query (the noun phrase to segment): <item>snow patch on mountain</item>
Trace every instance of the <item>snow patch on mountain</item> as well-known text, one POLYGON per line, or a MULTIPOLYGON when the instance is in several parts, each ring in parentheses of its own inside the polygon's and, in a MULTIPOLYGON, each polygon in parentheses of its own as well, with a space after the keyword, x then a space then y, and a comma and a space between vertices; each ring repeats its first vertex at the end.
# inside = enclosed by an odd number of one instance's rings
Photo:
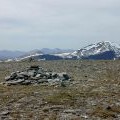
POLYGON ((33 58, 44 54, 39 50, 34 50, 32 51, 31 51, 24 55, 19 57, 20 58, 16 58, 15 61, 20 61, 26 59, 33 58))
POLYGON ((111 43, 107 41, 103 42, 101 42, 94 44, 89 45, 85 47, 83 47, 83 48, 76 51, 76 56, 77 54, 78 58, 86 57, 92 55, 100 54, 108 51, 114 51, 117 57, 119 57, 120 55, 120 46, 118 45, 113 44, 115 43, 111 43))

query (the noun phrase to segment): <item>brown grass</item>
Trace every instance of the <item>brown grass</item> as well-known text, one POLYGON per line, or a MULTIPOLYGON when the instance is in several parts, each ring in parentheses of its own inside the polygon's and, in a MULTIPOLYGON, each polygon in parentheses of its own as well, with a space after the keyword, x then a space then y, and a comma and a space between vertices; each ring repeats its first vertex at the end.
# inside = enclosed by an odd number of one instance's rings
MULTIPOLYGON (((120 113, 119 98, 120 100, 120 61, 41 61, 39 62, 33 62, 29 63, 29 62, 7 63, 0 63, 0 81, 4 81, 4 77, 14 71, 20 71, 24 70, 27 66, 32 65, 39 65, 47 69, 58 72, 67 72, 73 79, 72 83, 68 86, 64 87, 57 86, 48 86, 40 85, 36 86, 32 85, 28 86, 6 86, 0 85, 0 111, 2 111, 6 108, 7 108, 11 109, 10 113, 9 118, 10 116, 15 119, 20 118, 22 119, 20 115, 27 119, 34 119, 35 116, 42 120, 42 119, 49 118, 50 120, 54 120, 58 118, 61 113, 66 109, 79 109, 83 112, 86 112, 90 119, 98 118, 103 119, 113 119, 119 115, 120 113), (64 106, 64 109, 61 109, 56 112, 52 110, 45 112, 45 107, 57 106, 55 105, 60 105, 64 106), (17 109, 15 106, 16 104, 20 104, 20 105, 17 109), (107 109, 106 110, 107 106, 111 106, 111 109, 107 109), (19 102, 22 98, 23 102, 19 102), (89 113, 87 110, 89 110, 90 109, 89 113), (23 99, 26 98, 26 100, 23 99)), ((80 113, 78 118, 78 116, 75 117, 70 119, 80 119, 80 113)))

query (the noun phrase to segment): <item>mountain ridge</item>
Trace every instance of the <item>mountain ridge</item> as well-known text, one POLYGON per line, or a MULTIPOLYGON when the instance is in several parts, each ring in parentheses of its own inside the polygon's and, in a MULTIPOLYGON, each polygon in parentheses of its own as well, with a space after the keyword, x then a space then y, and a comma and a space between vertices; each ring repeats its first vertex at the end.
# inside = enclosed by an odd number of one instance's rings
POLYGON ((15 58, 14 61, 18 61, 25 60, 31 58, 37 60, 59 60, 66 59, 75 60, 79 59, 96 60, 110 60, 119 59, 120 57, 120 46, 118 44, 112 43, 108 41, 102 41, 97 43, 91 44, 89 45, 84 47, 77 50, 68 49, 64 50, 66 49, 53 48, 55 49, 44 48, 40 50, 38 49, 28 52, 20 56, 15 58))

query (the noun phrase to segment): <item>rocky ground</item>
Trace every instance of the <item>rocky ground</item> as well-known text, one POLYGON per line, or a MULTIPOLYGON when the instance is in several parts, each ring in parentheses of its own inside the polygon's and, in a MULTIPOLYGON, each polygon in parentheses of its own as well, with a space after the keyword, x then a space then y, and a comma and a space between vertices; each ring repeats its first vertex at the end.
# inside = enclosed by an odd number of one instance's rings
POLYGON ((9 86, 5 84, 0 84, 0 120, 120 120, 120 61, 114 61, 51 61, 29 62, 22 62, 0 63, 0 82, 5 82, 5 77, 9 75, 13 72, 19 71, 23 71, 29 66, 33 66, 37 65, 49 71, 60 73, 66 73, 72 78, 69 82, 61 84, 48 84, 48 83, 24 85, 19 84, 17 85, 11 85, 9 86))

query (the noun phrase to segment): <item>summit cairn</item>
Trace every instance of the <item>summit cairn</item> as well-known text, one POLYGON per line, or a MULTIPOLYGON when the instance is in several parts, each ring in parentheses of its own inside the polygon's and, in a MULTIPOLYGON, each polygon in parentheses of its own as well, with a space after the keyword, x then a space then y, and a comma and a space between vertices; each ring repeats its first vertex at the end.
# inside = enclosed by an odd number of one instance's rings
POLYGON ((69 76, 66 72, 58 73, 57 72, 53 72, 46 70, 43 68, 39 66, 33 65, 35 66, 30 66, 26 68, 26 70, 19 72, 21 71, 14 72, 10 74, 10 76, 5 77, 5 82, 1 83, 9 86, 10 85, 24 85, 37 84, 48 83, 48 84, 50 83, 51 85, 56 84, 63 83, 61 82, 69 81, 71 80, 69 76))

